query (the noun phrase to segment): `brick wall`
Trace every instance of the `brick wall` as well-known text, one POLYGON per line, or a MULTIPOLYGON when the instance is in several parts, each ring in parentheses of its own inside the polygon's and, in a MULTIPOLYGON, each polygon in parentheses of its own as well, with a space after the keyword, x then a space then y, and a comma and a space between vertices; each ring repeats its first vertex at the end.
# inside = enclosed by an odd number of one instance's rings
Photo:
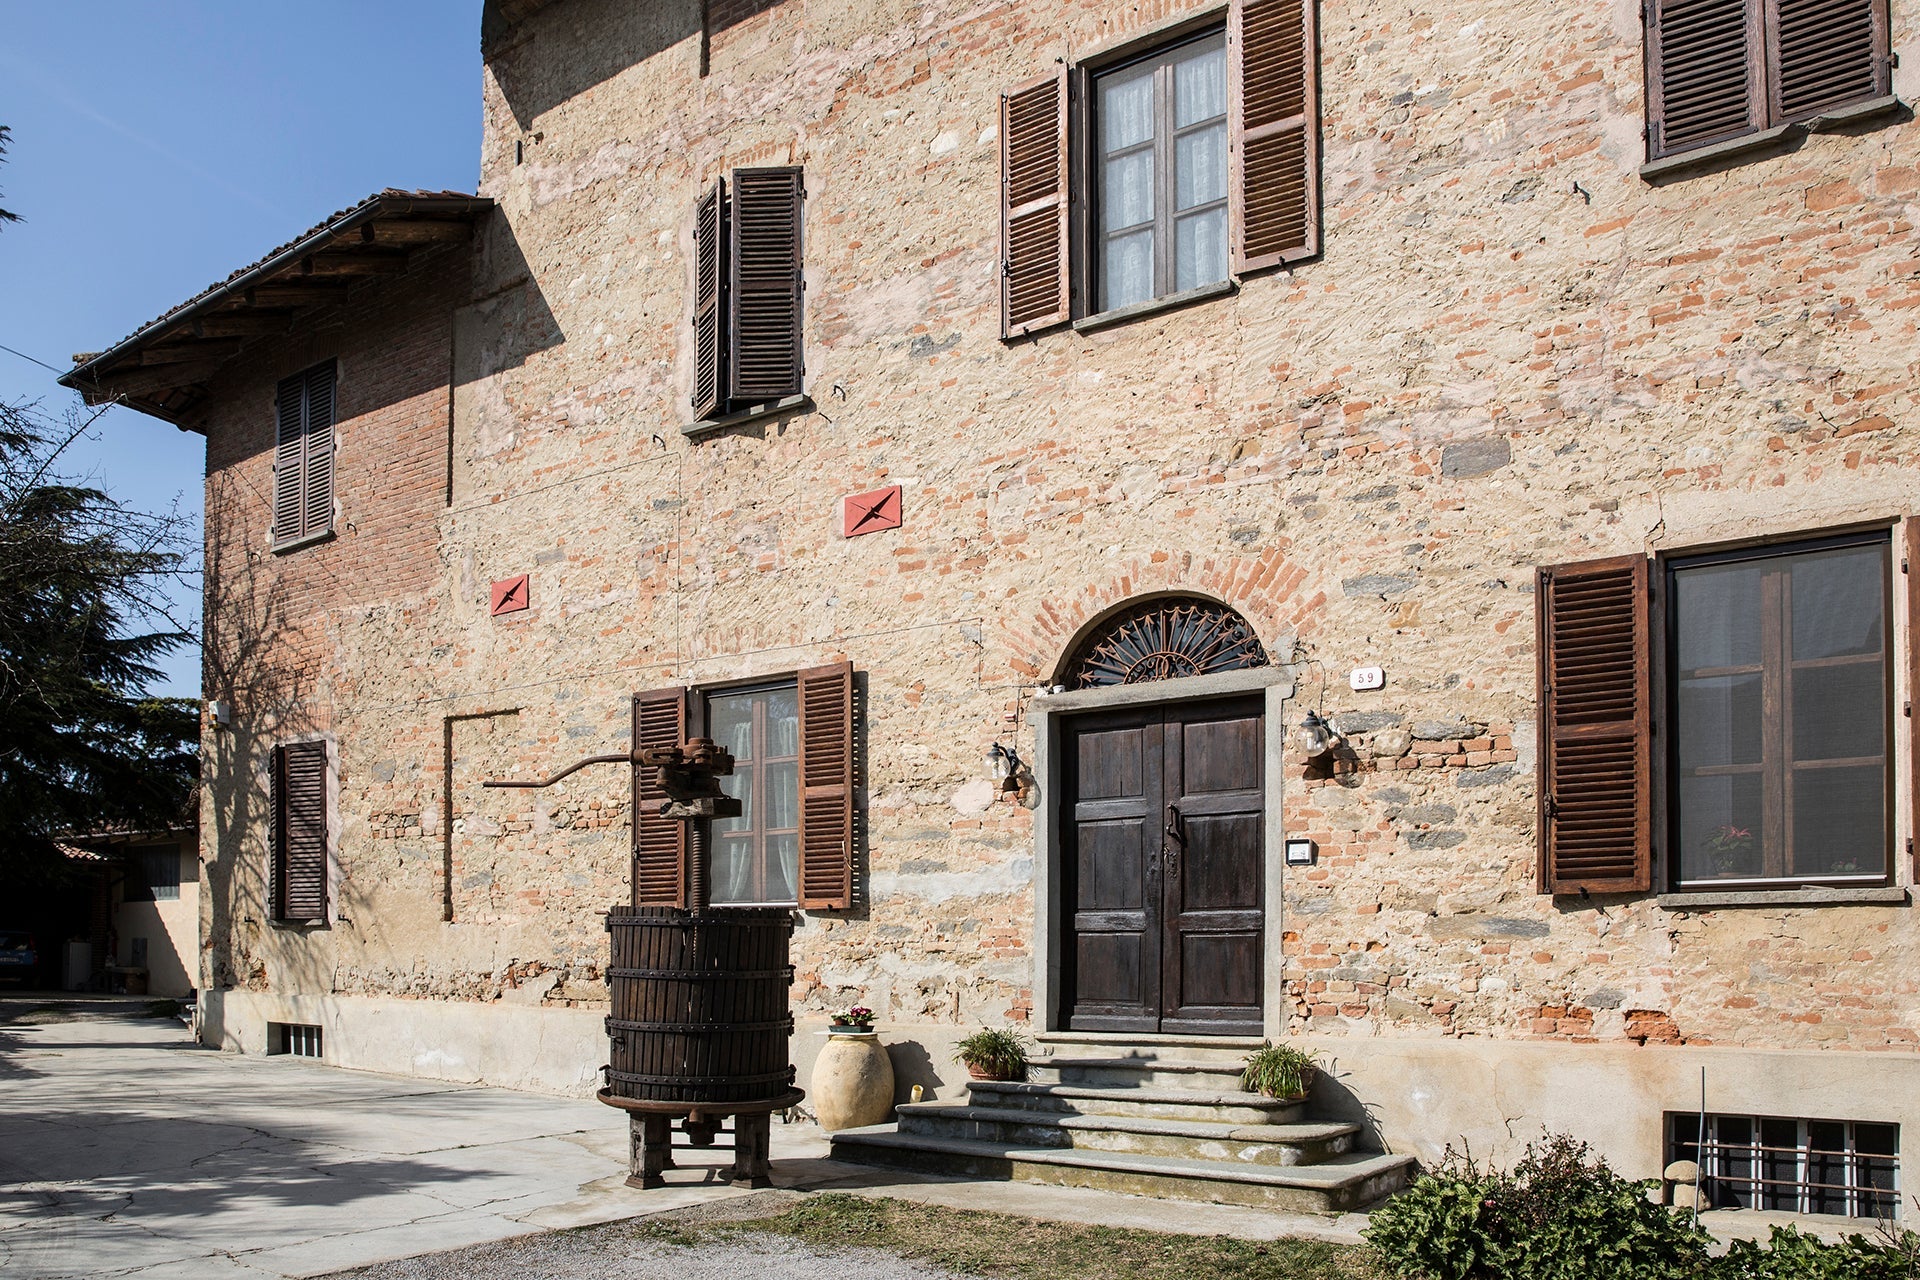
MULTIPOLYGON (((1093 333, 998 339, 998 93, 1068 59, 1201 5, 787 2, 713 36, 702 78, 695 33, 653 7, 570 0, 537 14, 488 68, 482 187, 503 209, 476 248, 475 299, 456 315, 452 506, 422 471, 414 518, 272 564, 287 606, 255 616, 302 636, 281 715, 331 724, 343 743, 341 855, 353 925, 305 943, 234 933, 234 969, 270 985, 555 1002, 595 997, 596 910, 623 897, 628 817, 617 769, 487 807, 469 771, 445 778, 446 717, 504 713, 480 760, 527 774, 623 745, 633 690, 779 673, 846 655, 866 677, 868 843, 859 911, 811 916, 795 940, 805 1009, 859 1000, 894 1022, 992 1022, 1032 1012, 1032 813, 982 793, 980 755, 996 739, 1032 749, 1023 707, 1100 610, 1149 590, 1200 590, 1239 607, 1311 701, 1328 672, 1327 708, 1354 729, 1354 767, 1318 777, 1297 761, 1285 784, 1285 825, 1321 843, 1320 865, 1288 880, 1286 1011, 1296 1026, 1326 1033, 1907 1048, 1919 1017, 1910 980, 1920 941, 1904 907, 1672 912, 1648 900, 1560 904, 1534 893, 1533 569, 1541 564, 1807 530, 1914 511, 1914 231, 1920 128, 1904 123, 1807 138, 1799 149, 1655 187, 1642 180, 1640 34, 1632 0, 1513 7, 1479 0, 1433 16, 1339 0, 1321 5, 1325 256, 1245 281, 1236 295, 1093 333), (807 167, 807 411, 689 442, 688 211, 717 172, 755 162, 807 167), (906 490, 901 531, 842 539, 838 497, 895 482, 906 490), (487 583, 531 571, 534 608, 505 620, 486 616, 487 583), (1345 693, 1343 672, 1366 663, 1387 669, 1384 691, 1345 693), (459 867, 446 922, 449 785, 459 867), (359 576, 350 600, 322 589, 322 569, 359 576)), ((263 472, 264 415, 250 446, 213 432, 209 510, 255 506, 252 537, 220 538, 220 584, 265 525, 240 477, 263 472)), ((421 390, 415 446, 395 456, 445 460, 421 390)), ((1909 48, 1920 7, 1896 0, 1896 45, 1909 48)), ((342 446, 343 503, 353 520, 352 455, 342 446)), ((437 320, 411 339, 447 355, 437 320)))

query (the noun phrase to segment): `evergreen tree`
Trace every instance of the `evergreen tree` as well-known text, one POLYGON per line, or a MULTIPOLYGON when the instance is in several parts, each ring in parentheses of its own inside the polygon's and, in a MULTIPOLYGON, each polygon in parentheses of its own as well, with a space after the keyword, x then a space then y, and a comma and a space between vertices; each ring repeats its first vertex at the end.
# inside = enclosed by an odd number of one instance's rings
POLYGON ((176 517, 135 513, 99 490, 57 474, 59 455, 94 419, 51 421, 30 406, 0 404, 0 660, 0 882, 33 883, 58 875, 62 866, 54 842, 66 832, 166 828, 190 817, 196 773, 197 707, 191 700, 150 697, 144 690, 160 676, 155 661, 191 637, 167 618, 166 586, 185 572, 185 546, 176 517))

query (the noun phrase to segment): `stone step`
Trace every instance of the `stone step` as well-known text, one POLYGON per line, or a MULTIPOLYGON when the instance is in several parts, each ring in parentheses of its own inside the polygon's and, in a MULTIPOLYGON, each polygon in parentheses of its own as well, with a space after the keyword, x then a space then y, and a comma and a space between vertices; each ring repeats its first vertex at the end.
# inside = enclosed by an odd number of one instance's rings
POLYGON ((1242 1066, 1247 1055, 1264 1043, 1259 1037, 1233 1037, 1085 1032, 1043 1032, 1035 1035, 1041 1057, 1084 1057, 1149 1056, 1192 1063, 1218 1063, 1242 1066))
POLYGON ((1147 1056, 1130 1055, 1118 1057, 1054 1057, 1030 1062, 1028 1073, 1029 1082, 1074 1084, 1104 1087, 1158 1086, 1206 1092, 1240 1092, 1241 1063, 1198 1062, 1147 1056))
POLYGON ((1095 1086, 1052 1082, 1006 1082, 970 1081, 970 1102, 975 1106, 1093 1115, 1128 1115, 1159 1119, 1209 1121, 1225 1124, 1283 1124, 1296 1122, 1304 1118, 1304 1103, 1279 1101, 1256 1094, 1232 1090, 1178 1089, 1155 1085, 1128 1087, 1095 1086))
POLYGON ((1277 1167, 1072 1148, 1014 1146, 1006 1143, 903 1134, 890 1125, 836 1132, 832 1137, 833 1159, 954 1176, 1023 1181, 1087 1187, 1131 1194, 1266 1207, 1287 1212, 1337 1213, 1364 1207, 1406 1186, 1414 1162, 1411 1156, 1347 1154, 1317 1164, 1277 1167))
POLYGON ((1360 1126, 1337 1123, 1256 1124, 1242 1125, 1118 1115, 1081 1115, 936 1103, 920 1103, 897 1106, 899 1133, 999 1143, 1014 1147, 1047 1147, 1126 1152, 1175 1158, 1277 1167, 1318 1163, 1351 1152, 1360 1126))

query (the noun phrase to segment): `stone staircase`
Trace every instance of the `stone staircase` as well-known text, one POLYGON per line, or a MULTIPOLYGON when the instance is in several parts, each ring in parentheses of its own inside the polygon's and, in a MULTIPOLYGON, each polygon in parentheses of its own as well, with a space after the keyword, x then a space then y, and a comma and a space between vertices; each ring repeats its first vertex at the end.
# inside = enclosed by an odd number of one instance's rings
POLYGON ((1024 1083, 970 1082, 967 1102, 929 1101, 897 1107, 898 1124, 847 1130, 831 1135, 834 1159, 955 1176, 1079 1186, 1153 1196, 1261 1206, 1292 1212, 1333 1213, 1363 1207, 1407 1185, 1413 1158, 1357 1150, 1359 1125, 1311 1121, 1308 1104, 1284 1103, 1238 1090, 1243 1057, 1259 1041, 1215 1038, 1048 1033, 1024 1083))

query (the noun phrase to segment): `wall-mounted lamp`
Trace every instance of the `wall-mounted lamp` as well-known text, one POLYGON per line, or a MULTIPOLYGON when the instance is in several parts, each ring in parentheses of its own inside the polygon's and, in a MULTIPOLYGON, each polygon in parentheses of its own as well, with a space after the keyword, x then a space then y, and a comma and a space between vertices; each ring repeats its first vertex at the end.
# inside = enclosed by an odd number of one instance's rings
POLYGON ((223 700, 212 700, 207 703, 207 711, 208 717, 212 724, 221 728, 230 728, 232 723, 232 713, 231 704, 223 700))
POLYGON ((985 759, 989 776, 999 781, 999 791, 1007 793, 1017 792, 1022 788, 1018 776, 1023 765, 1015 749, 995 742, 986 753, 985 759))
POLYGON ((1337 734, 1329 723, 1321 718, 1316 711, 1309 710, 1296 733, 1296 745, 1301 754, 1310 759, 1317 759, 1331 754, 1339 740, 1337 734))

